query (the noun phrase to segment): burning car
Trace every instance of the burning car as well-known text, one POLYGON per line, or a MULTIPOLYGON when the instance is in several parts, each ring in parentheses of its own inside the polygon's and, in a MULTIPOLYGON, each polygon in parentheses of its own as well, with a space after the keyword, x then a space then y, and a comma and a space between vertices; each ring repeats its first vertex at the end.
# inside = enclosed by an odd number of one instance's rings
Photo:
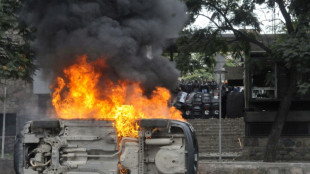
POLYGON ((194 130, 189 123, 180 121, 165 119, 142 119, 136 122, 139 126, 139 137, 125 137, 119 138, 115 129, 112 121, 76 120, 61 120, 39 121, 33 121, 26 123, 25 127, 15 149, 15 169, 17 174, 43 174, 47 173, 80 174, 80 173, 95 174, 105 173, 110 174, 125 174, 129 173, 134 174, 197 174, 198 148, 194 130))
POLYGON ((26 124, 16 146, 15 163, 16 173, 33 174, 50 174, 54 173, 71 174, 99 174, 103 173, 114 174, 196 174, 197 170, 198 154, 197 142, 193 128, 182 117, 182 113, 174 107, 169 107, 168 102, 171 97, 169 90, 162 87, 156 87, 150 96, 143 95, 143 90, 139 82, 124 80, 113 81, 108 74, 104 74, 105 61, 101 59, 91 62, 87 62, 87 56, 81 56, 76 63, 64 69, 64 77, 58 77, 53 87, 52 102, 58 120, 40 121, 31 121, 26 124))

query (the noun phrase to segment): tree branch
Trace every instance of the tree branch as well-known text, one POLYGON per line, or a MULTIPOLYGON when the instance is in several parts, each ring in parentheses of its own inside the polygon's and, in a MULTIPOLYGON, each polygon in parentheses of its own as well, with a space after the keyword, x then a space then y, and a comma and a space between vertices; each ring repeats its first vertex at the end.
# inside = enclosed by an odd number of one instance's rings
POLYGON ((247 36, 242 32, 238 30, 234 29, 233 30, 234 34, 235 32, 235 36, 237 32, 240 36, 241 35, 242 38, 251 43, 255 44, 264 50, 269 54, 272 54, 272 50, 264 44, 263 43, 258 41, 259 40, 253 39, 247 36))
POLYGON ((199 14, 201 13, 197 14, 207 18, 208 19, 215 25, 219 28, 221 27, 212 19, 210 17, 203 14, 199 14))
POLYGON ((290 14, 288 13, 285 7, 283 0, 276 0, 276 1, 279 6, 281 12, 286 22, 286 27, 289 34, 290 34, 294 32, 294 28, 292 22, 290 14))
MULTIPOLYGON (((204 2, 204 5, 213 7, 224 19, 229 28, 227 29, 232 30, 235 36, 236 37, 240 36, 241 37, 245 40, 251 43, 255 44, 264 50, 269 54, 273 53, 272 52, 272 50, 261 42, 255 39, 253 39, 249 37, 242 32, 234 28, 231 22, 223 12, 217 7, 213 4, 206 2, 204 2)), ((283 0, 279 0, 281 1, 283 0)))

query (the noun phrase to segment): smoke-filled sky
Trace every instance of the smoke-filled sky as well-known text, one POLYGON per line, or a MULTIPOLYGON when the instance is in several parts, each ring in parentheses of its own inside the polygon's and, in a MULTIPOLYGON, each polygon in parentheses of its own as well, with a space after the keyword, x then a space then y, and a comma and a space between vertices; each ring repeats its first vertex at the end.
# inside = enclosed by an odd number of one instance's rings
POLYGON ((164 45, 167 39, 176 38, 179 32, 182 28, 186 19, 186 6, 179 0, 71 0, 26 0, 20 16, 28 25, 37 29, 35 33, 36 37, 32 45, 36 52, 36 55, 41 68, 46 71, 59 72, 66 66, 71 65, 73 61, 79 55, 87 54, 91 60, 100 57, 107 58, 107 62, 109 66, 109 73, 114 80, 123 79, 127 79, 137 81, 141 81, 144 88, 148 91, 159 85, 172 89, 177 81, 178 73, 173 64, 166 59, 160 57, 164 45), (153 59, 146 58, 146 45, 152 45, 153 59))

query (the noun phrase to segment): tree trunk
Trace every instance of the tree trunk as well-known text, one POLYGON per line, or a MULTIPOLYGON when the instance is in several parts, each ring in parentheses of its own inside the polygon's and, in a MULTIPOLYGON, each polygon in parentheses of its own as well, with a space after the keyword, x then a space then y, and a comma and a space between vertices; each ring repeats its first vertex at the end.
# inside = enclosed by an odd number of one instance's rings
POLYGON ((296 71, 290 71, 288 75, 289 76, 288 81, 289 82, 287 87, 286 88, 286 93, 284 97, 281 100, 276 117, 275 118, 271 131, 269 135, 264 156, 264 161, 267 162, 272 162, 276 160, 277 148, 278 143, 287 117, 291 106, 292 100, 296 91, 297 87, 297 75, 296 71))

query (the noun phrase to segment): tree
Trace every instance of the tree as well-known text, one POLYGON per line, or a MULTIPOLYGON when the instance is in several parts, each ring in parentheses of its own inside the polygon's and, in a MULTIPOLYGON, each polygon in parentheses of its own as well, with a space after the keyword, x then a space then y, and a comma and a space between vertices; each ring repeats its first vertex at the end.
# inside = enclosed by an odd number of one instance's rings
POLYGON ((211 49, 205 49, 207 45, 206 41, 208 41, 208 39, 204 39, 200 34, 202 34, 202 32, 193 33, 190 29, 190 31, 184 30, 186 31, 183 31, 180 38, 176 41, 178 55, 175 57, 176 66, 181 72, 182 76, 186 75, 188 73, 194 73, 195 70, 204 69, 208 71, 206 72, 213 72, 214 65, 215 63, 215 57, 210 53, 211 49))
POLYGON ((2 79, 21 79, 25 80, 30 81, 32 80, 32 76, 35 70, 35 67, 33 63, 34 55, 30 48, 29 43, 24 38, 30 33, 26 27, 20 23, 16 14, 17 11, 20 6, 20 1, 11 0, 0 1, 0 61, 0 75, 2 79))
MULTIPOLYGON (((279 62, 285 67, 287 76, 287 88, 286 93, 281 100, 271 132, 268 138, 268 142, 266 147, 264 161, 276 161, 276 146, 278 142, 291 105, 293 96, 297 89, 297 72, 305 73, 310 71, 310 44, 309 30, 310 18, 310 1, 306 0, 186 0, 190 16, 191 21, 194 21, 197 16, 204 16, 209 24, 206 28, 201 29, 185 30, 191 33, 192 38, 188 39, 189 45, 197 44, 197 47, 207 51, 212 54, 217 51, 231 52, 236 56, 244 54, 249 54, 251 44, 256 45, 265 51, 267 56, 271 57, 279 62), (265 5, 270 9, 278 8, 284 18, 279 24, 281 28, 281 36, 277 37, 277 41, 271 46, 261 42, 262 36, 260 33, 262 30, 262 24, 258 19, 258 15, 254 13, 258 5, 265 5), (233 37, 229 39, 221 37, 225 33, 232 33, 233 37), (206 15, 202 12, 205 10, 211 15, 206 15), (199 38, 193 39, 195 35, 199 35, 199 38)), ((302 87, 308 87, 305 83, 302 87)))
POLYGON ((32 81, 32 75, 34 74, 35 68, 33 63, 34 55, 30 48, 29 44, 25 38, 27 36, 31 33, 26 26, 18 22, 17 11, 20 6, 20 1, 12 0, 2 0, 0 3, 0 76, 1 80, 4 80, 3 87, 4 85, 4 94, 2 98, 3 102, 3 120, 2 141, 1 158, 4 158, 5 133, 6 107, 6 103, 7 93, 6 91, 7 79, 14 79, 12 80, 20 79, 28 81, 32 81))
POLYGON ((197 80, 203 82, 201 81, 205 82, 206 80, 210 81, 214 79, 213 74, 209 72, 205 69, 198 69, 194 70, 191 74, 187 75, 184 76, 184 80, 186 81, 190 81, 197 80))

